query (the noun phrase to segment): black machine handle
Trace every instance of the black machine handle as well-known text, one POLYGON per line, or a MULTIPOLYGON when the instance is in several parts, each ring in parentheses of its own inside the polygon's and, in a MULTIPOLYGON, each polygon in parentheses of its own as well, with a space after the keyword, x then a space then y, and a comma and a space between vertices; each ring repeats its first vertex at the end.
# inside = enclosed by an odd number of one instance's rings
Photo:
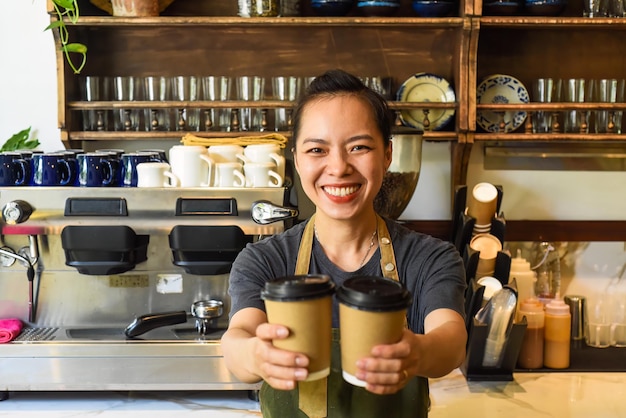
POLYGON ((172 312, 156 313, 143 315, 135 318, 133 322, 127 326, 124 332, 128 338, 134 338, 142 334, 159 327, 184 323, 187 321, 188 313, 185 311, 174 311, 172 312))

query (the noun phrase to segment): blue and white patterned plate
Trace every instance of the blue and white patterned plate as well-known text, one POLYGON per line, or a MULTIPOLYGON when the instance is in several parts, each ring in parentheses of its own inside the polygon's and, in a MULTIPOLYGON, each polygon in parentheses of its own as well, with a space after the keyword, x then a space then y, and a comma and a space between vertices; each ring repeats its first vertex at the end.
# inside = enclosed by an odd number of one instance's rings
MULTIPOLYGON (((529 95, 527 90, 523 84, 517 79, 509 75, 497 74, 486 77, 478 86, 476 99, 478 104, 504 104, 529 103, 529 95)), ((504 131, 509 132, 513 131, 522 125, 527 117, 527 113, 522 111, 515 112, 511 111, 505 112, 481 111, 477 111, 477 122, 481 128, 488 132, 500 132, 499 125, 504 117, 504 131)))
MULTIPOLYGON (((456 99, 454 91, 447 80, 440 76, 429 73, 422 72, 414 75, 403 83, 400 87, 397 93, 397 100, 401 102, 435 102, 454 103, 456 99)), ((448 109, 428 109, 428 119, 431 127, 425 128, 423 123, 425 115, 424 109, 410 109, 401 111, 400 117, 404 125, 422 130, 438 130, 442 128, 451 120, 455 113, 455 108, 448 109)))

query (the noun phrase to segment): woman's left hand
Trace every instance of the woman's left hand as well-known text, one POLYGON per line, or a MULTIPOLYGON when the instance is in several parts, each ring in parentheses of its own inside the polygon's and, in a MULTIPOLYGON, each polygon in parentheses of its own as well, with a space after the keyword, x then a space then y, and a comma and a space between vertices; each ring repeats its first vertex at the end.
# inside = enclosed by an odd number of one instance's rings
POLYGON ((402 338, 398 343, 389 345, 381 345, 373 347, 370 357, 363 358, 357 361, 357 369, 356 378, 367 382, 366 389, 372 393, 381 394, 392 394, 397 392, 402 389, 415 374, 414 366, 418 360, 418 351, 415 345, 419 343, 414 333, 405 328, 402 338))

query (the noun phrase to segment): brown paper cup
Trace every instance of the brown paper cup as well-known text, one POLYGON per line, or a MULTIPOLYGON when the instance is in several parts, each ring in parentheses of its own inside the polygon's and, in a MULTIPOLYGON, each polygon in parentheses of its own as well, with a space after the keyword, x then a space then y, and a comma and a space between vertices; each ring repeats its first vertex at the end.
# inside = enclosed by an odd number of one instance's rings
POLYGON ((497 208, 498 189, 490 183, 483 183, 485 182, 476 184, 467 198, 467 215, 475 219, 475 223, 479 225, 490 225, 493 217, 495 216, 497 208))
POLYGON ((366 383, 356 377, 356 362, 360 359, 371 355, 371 350, 375 345, 396 343, 401 339, 406 322, 406 309, 411 303, 411 295, 401 283, 388 279, 366 276, 358 276, 346 280, 338 290, 337 295, 339 302, 342 373, 345 381, 356 386, 364 387, 366 383))
POLYGON ((273 345, 278 348, 304 354, 309 358, 308 377, 306 381, 318 380, 330 375, 330 368, 332 333, 332 294, 334 290, 334 286, 329 277, 322 275, 303 275, 280 278, 267 283, 261 297, 265 300, 268 323, 285 325, 290 331, 288 338, 274 340, 273 345))
POLYGON ((374 346, 382 344, 392 344, 400 341, 404 329, 406 310, 390 312, 369 312, 353 308, 340 303, 340 322, 342 373, 344 380, 356 386, 364 387, 366 383, 356 377, 356 362, 360 359, 371 356, 371 350, 374 346))
POLYGON ((489 234, 477 234, 470 240, 470 248, 474 251, 480 252, 476 272, 476 278, 493 274, 495 268, 496 260, 498 252, 502 250, 502 245, 500 241, 496 236, 489 234))

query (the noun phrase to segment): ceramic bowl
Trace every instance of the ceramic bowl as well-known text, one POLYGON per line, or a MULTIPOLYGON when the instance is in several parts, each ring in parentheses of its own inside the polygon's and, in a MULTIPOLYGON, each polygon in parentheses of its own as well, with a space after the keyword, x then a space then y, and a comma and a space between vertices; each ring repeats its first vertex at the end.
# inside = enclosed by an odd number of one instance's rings
POLYGON ((360 14, 367 16, 376 16, 380 17, 391 16, 396 13, 400 6, 400 1, 385 1, 376 0, 372 1, 357 1, 357 9, 360 14))
POLYGON ((412 3, 412 7, 418 16, 423 17, 441 17, 446 16, 452 12, 457 5, 454 1, 430 0, 414 0, 412 3))
POLYGON ((520 2, 516 1, 510 1, 498 1, 486 3, 483 3, 483 15, 492 16, 507 16, 516 15, 520 13, 521 7, 520 2))
POLYGON ((344 16, 349 13, 352 8, 354 4, 354 0, 334 0, 330 1, 322 0, 311 0, 311 10, 316 14, 320 16, 344 16))
POLYGON ((524 7, 524 13, 527 14, 537 16, 556 16, 562 13, 564 9, 567 4, 565 0, 526 0, 524 7))

